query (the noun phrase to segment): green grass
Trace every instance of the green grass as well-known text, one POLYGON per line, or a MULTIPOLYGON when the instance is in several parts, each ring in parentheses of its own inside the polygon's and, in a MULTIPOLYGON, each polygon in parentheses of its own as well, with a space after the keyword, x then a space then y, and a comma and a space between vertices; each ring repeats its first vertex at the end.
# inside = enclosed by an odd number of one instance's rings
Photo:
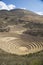
POLYGON ((0 57, 0 65, 43 65, 43 51, 40 52, 32 54, 19 56, 19 55, 10 54, 6 53, 8 54, 2 54, 1 52, 0 57))

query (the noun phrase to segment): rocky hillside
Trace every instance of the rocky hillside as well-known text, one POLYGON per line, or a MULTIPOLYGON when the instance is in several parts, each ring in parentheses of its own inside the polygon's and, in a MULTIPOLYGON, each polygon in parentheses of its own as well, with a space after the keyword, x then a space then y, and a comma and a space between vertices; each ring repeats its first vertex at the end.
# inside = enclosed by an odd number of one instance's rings
POLYGON ((32 22, 30 21, 37 22, 43 22, 43 16, 40 16, 36 14, 33 12, 27 10, 19 9, 15 9, 10 11, 4 10, 0 10, 0 19, 3 19, 1 20, 9 23, 7 24, 15 24, 22 23, 25 22, 23 23, 28 22, 32 22))

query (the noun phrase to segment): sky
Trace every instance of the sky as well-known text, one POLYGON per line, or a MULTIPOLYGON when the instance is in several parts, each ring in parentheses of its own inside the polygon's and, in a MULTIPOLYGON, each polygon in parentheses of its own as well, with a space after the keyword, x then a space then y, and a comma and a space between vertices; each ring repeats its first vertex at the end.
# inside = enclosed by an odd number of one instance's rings
POLYGON ((0 0, 0 10, 4 9, 9 10, 17 8, 29 10, 34 12, 40 15, 43 15, 43 0, 0 0))

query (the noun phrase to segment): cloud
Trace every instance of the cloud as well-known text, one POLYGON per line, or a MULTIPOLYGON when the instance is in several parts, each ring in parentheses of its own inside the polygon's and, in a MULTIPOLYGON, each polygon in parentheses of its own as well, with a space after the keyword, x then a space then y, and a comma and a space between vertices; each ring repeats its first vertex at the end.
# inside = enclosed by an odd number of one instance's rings
POLYGON ((35 12, 36 14, 43 15, 43 12, 35 12))
POLYGON ((22 9, 26 10, 26 8, 19 8, 22 9))
POLYGON ((0 1, 0 10, 4 9, 5 10, 10 10, 15 8, 16 6, 12 4, 6 5, 4 2, 0 1))
POLYGON ((0 10, 3 9, 9 10, 8 9, 8 8, 6 4, 4 2, 0 1, 0 10))
POLYGON ((12 4, 8 5, 9 10, 14 9, 16 6, 12 4))

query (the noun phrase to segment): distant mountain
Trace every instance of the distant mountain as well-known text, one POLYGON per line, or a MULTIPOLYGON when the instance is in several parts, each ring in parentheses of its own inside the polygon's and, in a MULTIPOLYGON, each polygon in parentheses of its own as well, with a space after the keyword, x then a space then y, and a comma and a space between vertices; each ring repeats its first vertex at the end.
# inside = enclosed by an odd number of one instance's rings
MULTIPOLYGON (((5 23, 7 23, 7 25, 13 25, 22 24, 22 28, 23 27, 27 29, 31 29, 32 27, 32 31, 34 29, 38 29, 40 28, 41 30, 41 34, 43 35, 42 33, 43 25, 43 16, 41 16, 31 11, 26 10, 22 9, 14 9, 9 11, 5 10, 0 10, 0 23, 4 22, 5 23)), ((2 25, 6 26, 4 24, 2 25)), ((30 30, 29 34, 31 32, 30 30)), ((38 34, 40 31, 40 29, 39 31, 38 34)), ((38 31, 34 31, 36 32, 38 31)), ((0 24, 0 25, 1 25, 2 24, 0 24)), ((33 33, 32 32, 32 34, 33 34, 33 33)), ((35 34, 36 34, 37 33, 35 33, 35 34)))
POLYGON ((13 10, 8 11, 6 10, 0 10, 0 19, 2 19, 2 21, 5 21, 9 23, 10 24, 17 24, 19 22, 20 23, 27 21, 25 22, 29 21, 28 22, 34 21, 32 22, 43 22, 43 16, 41 16, 31 11, 26 10, 22 9, 15 9, 13 10), (20 22, 20 21, 21 21, 22 22, 20 22))

